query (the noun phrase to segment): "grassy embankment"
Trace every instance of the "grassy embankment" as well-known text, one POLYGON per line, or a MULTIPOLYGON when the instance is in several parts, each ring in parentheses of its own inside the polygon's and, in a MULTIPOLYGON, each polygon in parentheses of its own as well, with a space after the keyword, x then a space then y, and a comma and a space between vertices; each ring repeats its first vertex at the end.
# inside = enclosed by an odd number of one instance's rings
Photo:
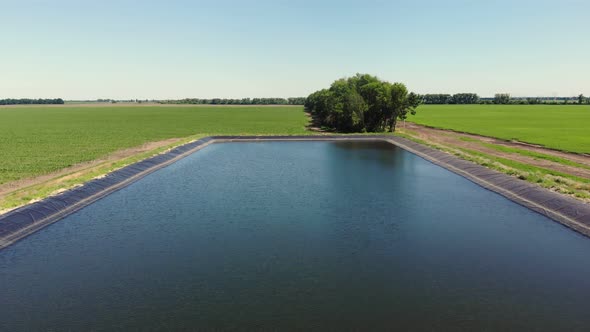
POLYGON ((92 166, 82 171, 76 170, 74 178, 69 174, 60 174, 59 179, 19 189, 0 198, 0 210, 18 206, 61 189, 71 187, 108 172, 186 142, 208 135, 299 135, 310 134, 305 127, 309 122, 302 107, 276 106, 255 107, 161 106, 139 106, 67 107, 20 106, 0 108, 0 185, 19 180, 28 179, 62 170, 71 166, 101 158, 120 150, 139 146, 148 142, 160 141, 172 138, 180 138, 180 140, 153 150, 92 166))
MULTIPOLYGON (((437 128, 446 129, 498 138, 506 140, 513 140, 540 145, 552 149, 580 153, 590 153, 590 106, 564 105, 530 105, 424 105, 419 108, 418 115, 409 119, 412 122, 437 128)), ((590 179, 585 178, 492 155, 456 146, 436 144, 418 139, 416 134, 409 130, 401 131, 401 135, 455 155, 462 158, 536 184, 552 190, 590 201, 590 179)), ((521 148, 487 143, 483 141, 467 137, 457 137, 462 140, 504 153, 549 161, 558 164, 590 170, 590 165, 581 163, 562 157, 521 148)))

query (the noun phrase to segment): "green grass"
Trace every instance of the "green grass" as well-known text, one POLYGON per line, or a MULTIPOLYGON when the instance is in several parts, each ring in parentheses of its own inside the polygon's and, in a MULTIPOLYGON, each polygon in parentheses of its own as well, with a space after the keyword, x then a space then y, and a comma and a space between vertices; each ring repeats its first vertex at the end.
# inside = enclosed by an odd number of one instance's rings
POLYGON ((564 165, 570 166, 587 169, 590 169, 590 165, 581 164, 567 159, 551 155, 544 154, 532 151, 515 148, 499 145, 492 144, 483 142, 480 142, 481 145, 501 152, 512 153, 521 155, 537 159, 541 159, 546 160, 564 165))
POLYGON ((459 150, 472 155, 481 157, 496 161, 511 168, 532 173, 539 173, 539 174, 556 176, 572 180, 577 182, 584 183, 590 183, 590 179, 580 177, 553 170, 526 164, 512 160, 504 158, 493 156, 487 154, 472 150, 463 148, 456 148, 459 150))
MULTIPOLYGON (((407 133, 398 133, 397 135, 442 151, 450 153, 458 157, 518 178, 519 179, 539 185, 545 188, 583 199, 590 199, 590 179, 586 179, 547 169, 513 161, 509 159, 497 157, 469 149, 454 147, 447 147, 432 143, 427 142, 417 138, 407 133)), ((466 138, 465 141, 470 141, 472 138, 466 138)))
POLYGON ((458 148, 463 154, 457 155, 462 158, 516 177, 522 180, 537 184, 545 188, 555 190, 561 193, 575 196, 576 197, 586 199, 590 198, 590 179, 583 178, 544 168, 534 166, 503 158, 493 156, 468 149, 458 148), (504 168, 509 166, 509 169, 504 168))
POLYGON ((538 159, 546 160, 564 165, 587 169, 590 169, 590 165, 583 164, 572 161, 568 159, 562 158, 557 156, 540 153, 533 151, 521 149, 500 145, 483 142, 479 140, 468 137, 463 136, 458 138, 463 141, 476 143, 482 146, 502 152, 516 154, 533 158, 538 159))
POLYGON ((11 209, 26 204, 31 201, 49 196, 53 193, 58 191, 76 186, 92 179, 96 177, 101 176, 117 169, 141 160, 145 159, 163 152, 178 145, 183 144, 202 137, 202 135, 190 136, 177 142, 157 148, 153 150, 136 154, 122 159, 103 163, 82 172, 79 176, 71 177, 67 174, 46 182, 38 184, 14 191, 6 195, 0 202, 0 211, 4 209, 11 209))
POLYGON ((416 123, 444 129, 449 129, 508 140, 515 140, 542 145, 549 148, 580 153, 590 153, 590 106, 566 105, 422 105, 418 108, 416 116, 411 116, 408 120, 416 123))
POLYGON ((0 108, 0 184, 56 171, 78 163, 97 159, 118 150, 138 146, 146 142, 200 135, 293 135, 310 134, 305 128, 308 122, 302 107, 211 107, 205 106, 189 107, 167 106, 116 106, 96 107, 88 106, 42 107, 19 107, 0 108))

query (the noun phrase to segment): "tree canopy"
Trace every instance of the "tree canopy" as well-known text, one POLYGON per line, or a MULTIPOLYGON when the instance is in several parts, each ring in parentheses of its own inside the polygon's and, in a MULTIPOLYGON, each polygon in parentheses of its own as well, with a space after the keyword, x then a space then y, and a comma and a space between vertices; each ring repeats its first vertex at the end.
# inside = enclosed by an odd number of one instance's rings
POLYGON ((495 103, 493 104, 509 104, 511 100, 511 98, 510 94, 506 93, 499 93, 495 94, 493 102, 495 103))
POLYGON ((409 114, 414 114, 421 100, 417 94, 408 91, 405 85, 401 83, 390 83, 367 74, 358 74, 352 77, 339 79, 333 82, 330 88, 317 91, 308 96, 305 102, 305 107, 319 125, 341 132, 373 132, 394 131, 397 121, 406 119, 409 114))

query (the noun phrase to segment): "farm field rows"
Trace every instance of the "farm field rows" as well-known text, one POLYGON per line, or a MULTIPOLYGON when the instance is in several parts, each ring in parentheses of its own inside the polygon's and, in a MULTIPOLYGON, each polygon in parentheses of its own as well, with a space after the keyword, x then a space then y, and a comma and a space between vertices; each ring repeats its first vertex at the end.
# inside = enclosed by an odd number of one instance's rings
POLYGON ((94 160, 119 150, 139 146, 147 142, 186 137, 193 135, 275 135, 284 134, 289 135, 310 133, 304 129, 308 121, 302 107, 277 106, 273 107, 245 107, 199 106, 191 107, 161 106, 120 106, 96 107, 92 106, 68 107, 19 106, 19 107, 0 107, 0 184, 49 173, 83 162, 94 160))
POLYGON ((410 116, 407 120, 415 123, 443 129, 447 129, 510 140, 514 140, 541 145, 549 148, 578 153, 590 153, 590 106, 566 105, 423 105, 418 108, 417 116, 410 116))

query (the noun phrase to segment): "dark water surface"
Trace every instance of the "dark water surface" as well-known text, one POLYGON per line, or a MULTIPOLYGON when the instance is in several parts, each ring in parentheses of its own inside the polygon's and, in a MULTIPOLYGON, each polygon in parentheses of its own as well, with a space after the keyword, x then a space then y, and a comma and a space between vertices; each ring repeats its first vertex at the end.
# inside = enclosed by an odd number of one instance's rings
POLYGON ((208 329, 433 330, 540 330, 553 331, 590 330, 590 240, 574 232, 401 149, 380 143, 288 142, 214 144, 111 195, 0 252, 0 331, 36 330, 165 330, 208 329))

